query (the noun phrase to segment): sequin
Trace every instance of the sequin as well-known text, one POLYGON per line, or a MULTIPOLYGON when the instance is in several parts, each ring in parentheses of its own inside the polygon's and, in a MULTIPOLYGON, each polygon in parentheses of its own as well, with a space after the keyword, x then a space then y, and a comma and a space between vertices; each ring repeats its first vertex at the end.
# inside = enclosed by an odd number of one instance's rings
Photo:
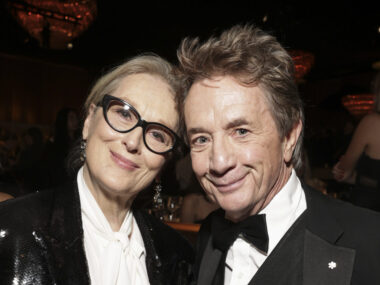
POLYGON ((5 230, 0 230, 0 238, 3 238, 7 236, 7 231, 5 230))

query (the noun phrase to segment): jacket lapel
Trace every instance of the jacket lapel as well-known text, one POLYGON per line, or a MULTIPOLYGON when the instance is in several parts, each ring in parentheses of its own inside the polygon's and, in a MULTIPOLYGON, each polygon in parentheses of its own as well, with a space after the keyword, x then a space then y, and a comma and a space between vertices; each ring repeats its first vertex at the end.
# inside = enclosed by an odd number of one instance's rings
POLYGON ((214 276, 215 276, 222 254, 220 250, 214 248, 212 241, 211 230, 211 222, 214 211, 206 218, 202 224, 197 236, 196 251, 196 255, 195 266, 194 270, 197 280, 197 285, 207 285, 212 284, 214 276))
POLYGON ((222 252, 219 250, 214 248, 212 244, 212 240, 211 235, 209 239, 208 239, 206 247, 204 251, 202 260, 200 264, 198 279, 198 285, 207 285, 212 284, 213 279, 216 273, 218 265, 222 255, 222 252))
POLYGON ((76 182, 54 190, 54 196, 50 219, 48 226, 36 233, 36 239, 38 243, 44 250, 42 251, 47 261, 52 278, 57 284, 90 284, 88 268, 84 250, 82 223, 78 189, 76 182))
POLYGON ((355 250, 337 246, 329 243, 307 230, 305 234, 304 267, 303 284, 312 285, 323 284, 346 285, 351 284, 351 279, 355 255, 355 250))
POLYGON ((309 285, 320 284, 350 284, 355 258, 355 250, 338 246, 336 242, 345 234, 340 225, 330 213, 328 206, 329 201, 323 195, 305 187, 304 186, 307 203, 307 224, 305 233, 304 252, 303 279, 303 284, 309 285))

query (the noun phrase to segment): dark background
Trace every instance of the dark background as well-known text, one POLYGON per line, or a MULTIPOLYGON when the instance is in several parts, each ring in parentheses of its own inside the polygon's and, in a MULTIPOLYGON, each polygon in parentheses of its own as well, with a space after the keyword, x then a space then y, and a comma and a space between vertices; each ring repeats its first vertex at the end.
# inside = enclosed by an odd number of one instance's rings
POLYGON ((380 60, 380 1, 276 1, 272 0, 248 1, 179 1, 175 2, 157 1, 122 1, 98 0, 98 14, 92 25, 79 37, 73 40, 73 48, 69 50, 54 50, 43 48, 21 28, 9 12, 8 5, 9 0, 0 0, 0 53, 3 58, 0 74, 0 104, 3 108, 0 112, 0 122, 12 122, 50 125, 54 117, 54 113, 63 105, 70 105, 79 109, 93 82, 102 72, 127 58, 142 52, 154 52, 176 64, 176 50, 182 38, 189 36, 204 39, 238 23, 250 23, 259 26, 277 37, 287 49, 300 49, 314 53, 315 62, 311 70, 299 85, 300 93, 304 100, 308 119, 307 126, 314 131, 323 128, 327 125, 337 128, 348 117, 339 115, 344 111, 340 99, 347 94, 370 92, 370 82, 377 71, 372 65, 380 60), (11 108, 3 107, 10 104, 11 108))
POLYGON ((62 107, 72 107, 80 112, 84 100, 96 78, 106 70, 130 57, 143 52, 154 52, 176 64, 176 50, 182 38, 189 36, 204 39, 236 24, 252 23, 276 36, 286 49, 309 51, 315 56, 315 62, 310 71, 299 84, 300 94, 305 104, 306 121, 305 132, 305 144, 314 176, 323 179, 331 179, 331 167, 344 151, 354 128, 360 119, 351 115, 342 105, 341 99, 348 94, 369 93, 372 79, 379 70, 380 52, 380 1, 279 1, 271 0, 249 1, 236 0, 228 1, 129 1, 97 0, 97 17, 88 30, 72 41, 73 49, 57 50, 40 47, 39 42, 24 31, 9 12, 9 0, 0 0, 0 129, 6 129, 8 137, 20 138, 26 129, 35 126, 41 128, 48 139, 52 136, 55 116, 62 107))
POLYGON ((303 49, 313 52, 317 60, 309 78, 326 78, 364 71, 371 68, 371 63, 380 58, 380 1, 374 1, 276 1, 272 0, 248 1, 179 1, 175 2, 157 1, 120 1, 98 0, 98 16, 88 30, 81 36, 73 41, 74 46, 72 50, 62 51, 53 51, 39 48, 37 42, 32 39, 20 27, 8 12, 7 6, 8 0, 2 0, 1 10, 0 51, 15 54, 21 54, 83 66, 95 70, 115 63, 126 57, 147 51, 153 51, 174 62, 176 49, 182 38, 186 36, 198 36, 205 38, 237 23, 253 23, 274 34, 284 46, 290 49, 303 49), (268 20, 263 22, 264 15, 268 20))

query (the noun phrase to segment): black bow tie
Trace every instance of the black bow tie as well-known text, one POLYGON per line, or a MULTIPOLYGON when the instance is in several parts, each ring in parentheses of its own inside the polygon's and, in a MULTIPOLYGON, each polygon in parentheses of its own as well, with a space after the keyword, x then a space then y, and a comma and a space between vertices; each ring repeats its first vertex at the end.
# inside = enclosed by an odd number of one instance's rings
POLYGON ((269 241, 266 224, 265 214, 256 215, 250 216, 244 220, 237 223, 235 223, 224 218, 225 212, 221 210, 217 210, 219 211, 214 212, 212 217, 211 230, 213 241, 214 246, 224 252, 226 252, 240 234, 242 234, 244 238, 260 250, 267 253, 268 249, 268 241, 269 241))

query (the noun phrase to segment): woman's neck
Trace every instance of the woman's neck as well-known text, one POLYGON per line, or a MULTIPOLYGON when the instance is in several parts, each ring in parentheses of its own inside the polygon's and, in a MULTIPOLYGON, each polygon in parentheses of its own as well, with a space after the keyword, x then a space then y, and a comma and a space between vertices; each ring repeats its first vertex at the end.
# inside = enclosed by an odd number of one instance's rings
POLYGON ((124 220, 126 215, 131 208, 134 197, 127 196, 115 195, 111 194, 110 192, 103 189, 96 183, 94 183, 94 179, 91 179, 88 169, 84 166, 83 172, 84 180, 87 186, 103 213, 110 225, 113 231, 118 232, 124 220))

